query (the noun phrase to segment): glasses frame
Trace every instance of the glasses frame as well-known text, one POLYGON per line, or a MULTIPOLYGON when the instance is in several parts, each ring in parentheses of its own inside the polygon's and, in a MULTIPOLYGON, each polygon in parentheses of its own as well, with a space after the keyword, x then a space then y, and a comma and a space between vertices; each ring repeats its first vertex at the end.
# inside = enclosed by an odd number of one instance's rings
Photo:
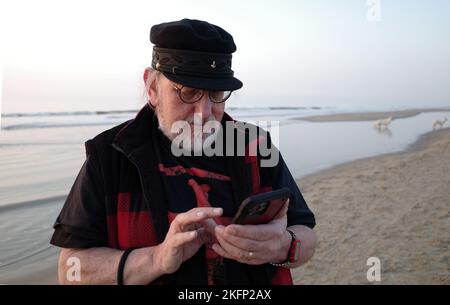
MULTIPOLYGON (((201 93, 199 98, 197 100, 193 101, 186 101, 182 98, 182 94, 181 93, 183 88, 192 88, 187 86, 182 85, 181 88, 178 87, 174 84, 172 84, 173 88, 178 92, 178 95, 180 99, 183 103, 189 104, 193 104, 199 101, 203 98, 205 89, 201 89, 193 88, 191 89, 200 90, 201 93)), ((216 91, 208 91, 211 102, 215 104, 221 104, 223 103, 231 97, 233 91, 228 91, 230 92, 228 96, 221 101, 218 101, 220 102, 214 100, 211 94, 211 92, 218 92, 216 91)))

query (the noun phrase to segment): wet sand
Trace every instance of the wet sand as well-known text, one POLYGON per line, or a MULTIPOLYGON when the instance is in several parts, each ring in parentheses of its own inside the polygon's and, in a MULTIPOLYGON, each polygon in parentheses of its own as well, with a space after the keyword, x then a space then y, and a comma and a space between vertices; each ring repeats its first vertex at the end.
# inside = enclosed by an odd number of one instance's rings
POLYGON ((292 272, 296 284, 368 284, 366 262, 369 257, 378 257, 381 262, 381 284, 450 284, 450 272, 449 268, 450 250, 450 129, 444 129, 426 134, 406 152, 390 154, 349 162, 303 178, 298 181, 299 186, 310 207, 315 213, 317 220, 318 247, 312 260, 292 272))

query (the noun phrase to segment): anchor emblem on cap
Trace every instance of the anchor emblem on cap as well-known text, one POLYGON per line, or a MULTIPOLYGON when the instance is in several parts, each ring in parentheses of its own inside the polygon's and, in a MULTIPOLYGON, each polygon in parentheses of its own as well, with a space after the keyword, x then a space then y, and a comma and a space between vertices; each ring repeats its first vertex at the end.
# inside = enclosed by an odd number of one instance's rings
POLYGON ((211 65, 211 66, 213 69, 216 68, 216 64, 214 60, 211 65))

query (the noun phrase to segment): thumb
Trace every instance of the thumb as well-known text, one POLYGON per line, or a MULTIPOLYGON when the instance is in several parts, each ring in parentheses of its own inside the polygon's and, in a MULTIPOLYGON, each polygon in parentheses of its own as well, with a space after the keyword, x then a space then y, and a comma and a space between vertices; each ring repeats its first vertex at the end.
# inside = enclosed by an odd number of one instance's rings
POLYGON ((279 219, 287 216, 287 213, 289 205, 289 200, 290 202, 289 197, 287 200, 276 216, 275 215, 274 219, 279 219))
POLYGON ((217 226, 216 222, 212 219, 206 219, 202 221, 202 225, 206 232, 207 232, 213 235, 215 234, 215 227, 217 226))
POLYGON ((211 243, 214 239, 212 235, 208 232, 204 229, 206 228, 201 228, 197 230, 198 234, 199 242, 200 240, 201 244, 207 244, 211 243))

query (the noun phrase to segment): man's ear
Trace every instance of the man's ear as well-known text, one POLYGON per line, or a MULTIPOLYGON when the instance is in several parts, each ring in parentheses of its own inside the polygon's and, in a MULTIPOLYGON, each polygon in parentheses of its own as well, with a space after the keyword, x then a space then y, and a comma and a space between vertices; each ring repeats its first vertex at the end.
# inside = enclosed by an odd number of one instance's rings
POLYGON ((151 68, 147 67, 149 68, 146 68, 143 74, 143 78, 146 92, 148 94, 149 100, 150 105, 153 107, 157 106, 158 102, 157 90, 156 79, 155 75, 151 75, 157 72, 151 68))
POLYGON ((144 83, 146 83, 148 78, 149 78, 150 74, 152 70, 150 67, 148 67, 144 70, 143 77, 144 83))

